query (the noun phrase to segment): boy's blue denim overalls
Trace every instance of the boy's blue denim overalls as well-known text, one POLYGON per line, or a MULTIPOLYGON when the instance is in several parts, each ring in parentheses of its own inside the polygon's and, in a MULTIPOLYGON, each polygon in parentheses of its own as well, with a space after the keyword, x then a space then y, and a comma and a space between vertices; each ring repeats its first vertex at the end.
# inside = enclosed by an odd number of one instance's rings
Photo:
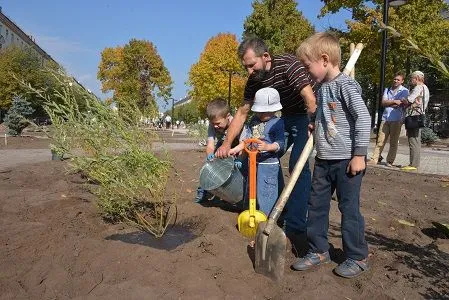
MULTIPOLYGON (((263 132, 261 132, 262 138, 265 142, 269 143, 278 142, 280 148, 280 152, 261 152, 257 154, 257 167, 256 192, 257 208, 263 212, 268 217, 284 186, 283 175, 279 159, 279 155, 283 153, 284 143, 284 131, 283 122, 280 118, 274 117, 266 122, 262 122, 255 116, 250 120, 249 125, 246 129, 246 137, 254 137, 253 128, 263 123, 263 132)), ((248 174, 247 163, 245 163, 242 172, 243 176, 247 178, 248 174)), ((248 195, 246 192, 245 198, 244 209, 248 204, 248 195)), ((247 192, 249 187, 247 182, 247 192)))

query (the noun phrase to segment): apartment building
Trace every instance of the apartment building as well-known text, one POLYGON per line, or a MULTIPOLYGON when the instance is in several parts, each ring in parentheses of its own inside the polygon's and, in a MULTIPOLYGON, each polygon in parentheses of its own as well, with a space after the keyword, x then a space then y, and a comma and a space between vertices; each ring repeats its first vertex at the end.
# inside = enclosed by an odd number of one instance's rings
POLYGON ((13 45, 17 47, 23 48, 27 47, 32 49, 44 60, 50 61, 54 61, 52 57, 41 48, 35 41, 33 37, 28 35, 16 24, 8 17, 3 13, 0 6, 0 49, 2 49, 13 45))

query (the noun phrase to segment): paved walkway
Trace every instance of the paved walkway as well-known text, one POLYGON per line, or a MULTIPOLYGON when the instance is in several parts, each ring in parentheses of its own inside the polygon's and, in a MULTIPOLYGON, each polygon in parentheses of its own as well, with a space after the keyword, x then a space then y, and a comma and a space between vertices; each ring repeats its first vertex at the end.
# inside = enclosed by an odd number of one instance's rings
MULTIPOLYGON (((0 172, 10 169, 21 164, 52 160, 49 149, 9 149, 7 150, 0 150, 0 172)), ((449 176, 449 151, 443 150, 434 150, 430 148, 424 147, 421 150, 421 166, 418 171, 419 173, 434 174, 449 176)), ((155 150, 165 147, 171 150, 178 150, 199 149, 199 146, 195 143, 186 140, 186 142, 166 143, 154 143, 155 150)), ((394 165, 409 165, 409 150, 408 146, 401 144, 399 146, 397 155, 394 165)), ((171 135, 178 141, 182 140, 181 136, 185 136, 186 129, 177 129, 168 132, 172 134, 165 133, 165 138, 169 139, 171 135)), ((371 156, 375 144, 371 142, 368 152, 371 156)), ((388 152, 389 145, 387 144, 383 152, 385 158, 388 152)), ((373 167, 387 168, 386 166, 381 164, 373 167)))
MULTIPOLYGON (((449 175, 449 151, 445 150, 434 150, 430 148, 424 147, 421 150, 421 160, 420 167, 418 171, 419 173, 434 174, 445 175, 449 175)), ((394 165, 399 166, 404 166, 409 165, 409 147, 405 145, 399 145, 394 165)), ((387 144, 384 149, 382 155, 384 158, 387 156, 389 148, 389 144, 387 144)), ((375 143, 371 143, 368 151, 369 155, 373 154, 374 144, 375 143)), ((374 167, 378 167, 389 168, 384 165, 386 160, 384 159, 381 164, 374 167)))
POLYGON ((12 149, 0 150, 0 172, 3 172, 19 165, 24 164, 46 161, 50 161, 52 157, 51 158, 51 153, 48 148, 46 149, 12 149))

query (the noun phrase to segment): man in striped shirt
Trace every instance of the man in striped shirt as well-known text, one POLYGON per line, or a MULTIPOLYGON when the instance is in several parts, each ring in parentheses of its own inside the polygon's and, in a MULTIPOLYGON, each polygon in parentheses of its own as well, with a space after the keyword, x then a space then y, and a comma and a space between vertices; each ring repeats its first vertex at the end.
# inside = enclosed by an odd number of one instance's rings
MULTIPOLYGON (((243 104, 238 109, 230 126, 225 141, 215 154, 218 158, 228 156, 232 141, 242 128, 254 101, 256 91, 265 87, 273 87, 279 92, 282 106, 282 116, 285 126, 286 150, 293 144, 289 162, 289 171, 292 171, 304 147, 308 137, 309 116, 314 115, 316 108, 316 100, 312 89, 313 83, 308 72, 295 56, 290 54, 275 56, 270 55, 267 47, 263 40, 257 37, 244 40, 239 46, 238 55, 250 75, 245 88, 243 104)), ((287 203, 284 217, 286 234, 294 239, 302 236, 306 229, 307 204, 310 197, 311 179, 310 169, 307 162, 293 190, 287 203)))

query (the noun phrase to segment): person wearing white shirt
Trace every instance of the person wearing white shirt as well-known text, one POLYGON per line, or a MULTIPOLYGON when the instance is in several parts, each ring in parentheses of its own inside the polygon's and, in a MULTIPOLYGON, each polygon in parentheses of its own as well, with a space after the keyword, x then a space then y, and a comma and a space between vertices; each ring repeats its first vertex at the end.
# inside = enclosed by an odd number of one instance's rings
MULTIPOLYGON (((415 115, 424 114, 430 99, 430 95, 428 87, 424 83, 424 73, 420 71, 416 71, 411 74, 410 82, 413 87, 409 96, 402 101, 407 107, 407 115, 415 115)), ((412 129, 407 129, 407 134, 410 152, 410 164, 401 168, 401 170, 408 171, 415 171, 419 168, 420 164, 421 138, 421 128, 414 128, 412 129)))
POLYGON ((382 100, 382 104, 385 108, 382 117, 382 121, 379 128, 379 132, 377 142, 371 159, 367 164, 377 164, 382 160, 381 155, 386 144, 389 140, 390 147, 388 153, 386 162, 387 166, 392 166, 393 163, 396 157, 398 147, 398 143, 401 130, 405 108, 402 102, 402 99, 407 98, 409 94, 409 90, 402 85, 404 81, 404 74, 401 72, 397 72, 394 77, 392 86, 385 89, 382 100))

